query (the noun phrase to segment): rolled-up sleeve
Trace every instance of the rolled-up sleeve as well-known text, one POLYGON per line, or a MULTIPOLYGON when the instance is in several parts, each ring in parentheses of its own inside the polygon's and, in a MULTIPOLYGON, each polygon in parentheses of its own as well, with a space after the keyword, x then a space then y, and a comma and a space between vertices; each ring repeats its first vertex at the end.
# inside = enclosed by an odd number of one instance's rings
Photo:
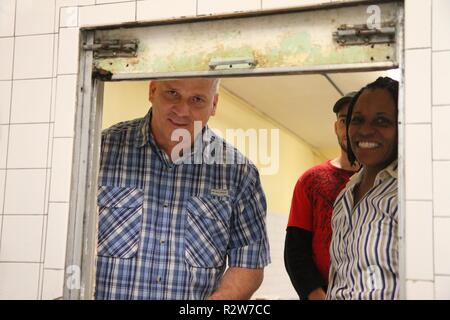
POLYGON ((245 177, 246 183, 237 197, 237 200, 234 206, 230 234, 230 242, 228 254, 229 261, 228 262, 229 267, 254 268, 262 268, 271 262, 270 255, 270 250, 267 233, 266 224, 266 218, 267 208, 266 199, 261 184, 258 171, 255 166, 249 163, 245 177))

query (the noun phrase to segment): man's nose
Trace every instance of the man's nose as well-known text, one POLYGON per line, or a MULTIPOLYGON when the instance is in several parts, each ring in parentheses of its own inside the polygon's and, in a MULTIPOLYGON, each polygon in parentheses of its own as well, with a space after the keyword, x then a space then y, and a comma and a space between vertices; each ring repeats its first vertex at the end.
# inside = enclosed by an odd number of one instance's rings
POLYGON ((181 100, 174 104, 173 110, 177 116, 181 117, 188 116, 190 112, 190 108, 187 100, 183 99, 181 99, 181 100))

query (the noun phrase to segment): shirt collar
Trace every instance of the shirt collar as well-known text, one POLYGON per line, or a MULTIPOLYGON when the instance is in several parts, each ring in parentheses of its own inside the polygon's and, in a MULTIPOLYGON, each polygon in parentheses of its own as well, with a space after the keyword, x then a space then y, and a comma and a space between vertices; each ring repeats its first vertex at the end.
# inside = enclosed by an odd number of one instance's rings
MULTIPOLYGON (((152 133, 151 132, 150 127, 152 116, 152 107, 146 115, 141 121, 138 126, 138 130, 135 141, 135 146, 139 148, 144 146, 148 144, 155 148, 160 153, 166 155, 163 157, 169 159, 162 149, 157 145, 152 133)), ((177 160, 173 163, 178 164, 182 164, 187 157, 193 157, 200 152, 203 153, 206 147, 216 139, 214 132, 206 124, 201 133, 197 136, 195 141, 194 146, 189 152, 181 158, 177 160)))
MULTIPOLYGON (((375 179, 374 185, 375 183, 375 185, 382 181, 386 180, 386 179, 391 177, 395 179, 397 179, 398 164, 398 160, 396 159, 389 165, 378 173, 375 179)), ((364 168, 352 176, 346 186, 348 188, 350 188, 354 186, 361 181, 363 174, 364 168)))
POLYGON ((154 140, 151 134, 150 128, 150 124, 152 115, 152 111, 151 107, 149 111, 146 115, 141 121, 138 126, 138 129, 135 141, 135 146, 138 147, 142 147, 148 143, 153 142, 154 144, 154 140))

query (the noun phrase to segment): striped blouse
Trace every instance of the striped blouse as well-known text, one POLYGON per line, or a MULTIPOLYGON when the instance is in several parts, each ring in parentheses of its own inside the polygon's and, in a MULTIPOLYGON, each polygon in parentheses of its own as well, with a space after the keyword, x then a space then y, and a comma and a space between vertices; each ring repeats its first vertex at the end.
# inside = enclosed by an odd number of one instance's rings
POLYGON ((397 299, 399 290, 398 277, 398 232, 397 161, 395 161, 386 168, 378 173, 373 186, 355 206, 353 202, 353 189, 360 181, 362 177, 362 170, 351 178, 346 187, 335 200, 332 222, 333 235, 330 249, 331 263, 327 299, 397 299))

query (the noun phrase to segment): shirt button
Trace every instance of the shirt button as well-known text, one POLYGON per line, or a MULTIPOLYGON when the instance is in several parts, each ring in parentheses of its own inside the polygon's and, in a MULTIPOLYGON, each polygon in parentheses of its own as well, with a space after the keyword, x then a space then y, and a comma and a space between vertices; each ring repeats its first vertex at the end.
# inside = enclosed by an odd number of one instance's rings
POLYGON ((158 276, 156 280, 158 284, 159 283, 161 282, 161 276, 158 276))
POLYGON ((163 207, 166 208, 170 205, 169 204, 167 201, 163 203, 163 207))
POLYGON ((165 242, 164 238, 163 240, 162 238, 160 241, 160 244, 164 244, 165 242))

